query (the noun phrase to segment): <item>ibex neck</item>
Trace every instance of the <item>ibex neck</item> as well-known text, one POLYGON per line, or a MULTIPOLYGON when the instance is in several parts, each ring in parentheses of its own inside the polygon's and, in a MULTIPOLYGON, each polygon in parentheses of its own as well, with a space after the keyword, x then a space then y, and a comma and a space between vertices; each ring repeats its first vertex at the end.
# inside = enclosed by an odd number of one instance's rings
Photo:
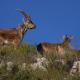
POLYGON ((63 44, 66 48, 67 47, 69 46, 69 42, 68 41, 64 41, 63 44))
POLYGON ((22 25, 21 25, 17 28, 18 34, 19 35, 22 40, 24 35, 24 34, 27 30, 27 29, 23 23, 22 25))
POLYGON ((28 28, 23 24, 18 27, 18 32, 22 34, 24 34, 27 30, 28 28))

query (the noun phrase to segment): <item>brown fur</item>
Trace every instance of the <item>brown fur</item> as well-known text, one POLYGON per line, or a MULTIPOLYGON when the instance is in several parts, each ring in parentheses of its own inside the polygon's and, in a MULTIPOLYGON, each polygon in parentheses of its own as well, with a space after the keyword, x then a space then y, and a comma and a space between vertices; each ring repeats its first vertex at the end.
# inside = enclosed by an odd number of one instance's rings
POLYGON ((24 15, 25 19, 26 20, 22 23, 24 24, 22 24, 16 28, 2 29, 0 29, 0 43, 1 45, 5 44, 9 44, 12 45, 10 44, 15 45, 19 45, 23 38, 25 32, 29 29, 34 29, 35 28, 35 24, 31 21, 30 17, 28 17, 28 16, 24 11, 20 10, 20 12, 24 15))
POLYGON ((45 42, 41 43, 38 45, 37 46, 37 50, 41 53, 43 54, 44 52, 46 54, 52 51, 57 50, 55 51, 60 52, 62 51, 65 52, 63 51, 65 47, 68 47, 70 42, 71 42, 71 38, 66 35, 64 38, 64 41, 61 43, 51 43, 45 42))
POLYGON ((7 44, 7 43, 4 42, 6 41, 10 42, 8 44, 19 44, 21 39, 20 35, 19 35, 17 30, 15 29, 10 29, 12 30, 8 29, 10 30, 5 29, 4 30, 0 30, 0 44, 7 44))

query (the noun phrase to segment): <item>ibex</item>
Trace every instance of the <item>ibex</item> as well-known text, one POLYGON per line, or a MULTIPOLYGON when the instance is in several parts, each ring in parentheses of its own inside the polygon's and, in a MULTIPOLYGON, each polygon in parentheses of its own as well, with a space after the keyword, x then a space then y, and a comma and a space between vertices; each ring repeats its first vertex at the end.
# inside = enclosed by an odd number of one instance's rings
POLYGON ((43 53, 47 54, 52 51, 57 50, 55 51, 60 52, 60 54, 62 54, 61 51, 64 51, 64 48, 68 47, 70 42, 71 42, 72 38, 71 35, 69 38, 66 34, 64 37, 64 41, 61 43, 52 43, 44 42, 37 45, 37 49, 39 53, 40 52, 42 55, 43 53))
POLYGON ((32 29, 36 28, 36 26, 31 20, 30 16, 27 14, 22 10, 18 10, 24 17, 24 22, 16 28, 0 29, 0 45, 4 45, 2 44, 7 45, 19 45, 23 38, 24 34, 28 29, 32 29))

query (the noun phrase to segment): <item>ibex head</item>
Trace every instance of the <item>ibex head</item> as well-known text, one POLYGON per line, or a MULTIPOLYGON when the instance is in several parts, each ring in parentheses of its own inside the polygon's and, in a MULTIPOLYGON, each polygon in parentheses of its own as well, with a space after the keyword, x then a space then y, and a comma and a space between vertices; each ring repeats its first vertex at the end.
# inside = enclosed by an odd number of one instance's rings
POLYGON ((64 42, 65 43, 69 44, 73 38, 72 36, 65 35, 63 36, 64 42))
POLYGON ((32 22, 31 17, 22 10, 18 9, 18 10, 24 17, 24 23, 23 23, 25 27, 25 32, 26 30, 27 29, 31 29, 36 28, 36 25, 32 22))

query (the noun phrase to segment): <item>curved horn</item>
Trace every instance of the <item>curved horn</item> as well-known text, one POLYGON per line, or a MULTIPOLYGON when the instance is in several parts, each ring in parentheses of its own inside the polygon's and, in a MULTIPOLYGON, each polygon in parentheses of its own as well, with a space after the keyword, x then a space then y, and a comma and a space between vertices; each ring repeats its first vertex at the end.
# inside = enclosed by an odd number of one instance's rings
POLYGON ((30 16, 23 11, 24 10, 18 9, 17 9, 20 13, 24 15, 25 18, 30 19, 30 16))
POLYGON ((70 39, 73 39, 74 37, 70 35, 70 39))
POLYGON ((71 39, 72 41, 73 37, 74 36, 69 35, 69 37, 67 34, 63 36, 63 40, 64 39, 67 37, 71 39))

